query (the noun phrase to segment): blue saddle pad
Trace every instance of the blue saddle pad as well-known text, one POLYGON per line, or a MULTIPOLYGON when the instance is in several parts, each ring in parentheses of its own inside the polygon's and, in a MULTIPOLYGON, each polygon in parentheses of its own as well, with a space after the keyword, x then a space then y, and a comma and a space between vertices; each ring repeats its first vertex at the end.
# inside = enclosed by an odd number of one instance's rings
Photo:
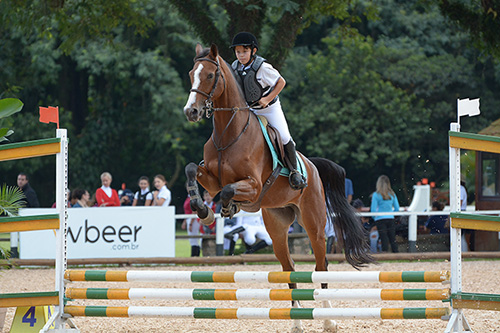
MULTIPOLYGON (((282 162, 278 159, 278 155, 273 146, 266 128, 262 121, 261 121, 260 117, 257 117, 262 131, 267 144, 271 152, 273 161, 273 171, 278 165, 283 166, 279 175, 288 177, 290 173, 290 170, 284 166, 282 162)), ((304 163, 300 155, 296 154, 297 164, 297 171, 307 180, 307 171, 304 163)))

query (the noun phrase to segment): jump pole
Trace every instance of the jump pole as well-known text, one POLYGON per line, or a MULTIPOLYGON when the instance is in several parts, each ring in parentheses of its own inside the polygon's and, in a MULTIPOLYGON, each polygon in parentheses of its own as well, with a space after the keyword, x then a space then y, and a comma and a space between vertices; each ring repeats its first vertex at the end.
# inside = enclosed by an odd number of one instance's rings
POLYGON ((294 319, 316 319, 328 320, 357 319, 361 320, 372 319, 442 319, 442 317, 449 315, 449 308, 207 308, 185 307, 141 307, 137 306, 123 307, 93 306, 66 306, 64 312, 73 316, 104 317, 156 317, 179 318, 208 319, 283 319, 287 320, 294 319))
POLYGON ((450 298, 450 289, 292 289, 182 289, 138 288, 117 289, 107 288, 67 288, 66 297, 72 299, 112 299, 145 300, 244 300, 301 301, 340 300, 363 300, 392 301, 413 300, 417 301, 432 300, 445 300, 450 298))
POLYGON ((425 283, 434 282, 445 282, 450 280, 450 271, 414 271, 392 272, 369 271, 361 272, 343 271, 317 272, 250 272, 246 271, 226 272, 198 271, 116 271, 94 270, 69 270, 64 273, 64 278, 69 281, 104 281, 127 282, 186 282, 215 283, 333 283, 379 282, 388 283, 415 282, 425 283))

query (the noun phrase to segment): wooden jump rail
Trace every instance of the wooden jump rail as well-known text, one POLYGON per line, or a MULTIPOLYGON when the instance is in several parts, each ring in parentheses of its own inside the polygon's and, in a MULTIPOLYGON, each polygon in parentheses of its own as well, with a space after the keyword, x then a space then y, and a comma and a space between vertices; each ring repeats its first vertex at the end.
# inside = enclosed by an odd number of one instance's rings
POLYGON ((45 215, 24 216, 8 217, 4 217, 0 218, 0 233, 9 232, 34 231, 37 230, 42 230, 59 229, 60 225, 59 214, 47 214, 45 215))
POLYGON ((453 308, 487 310, 500 311, 500 295, 496 294, 467 293, 463 292, 459 292, 451 295, 451 300, 453 308))
POLYGON ((210 319, 278 319, 282 320, 299 319, 323 320, 328 319, 359 319, 363 320, 368 319, 441 319, 450 313, 449 308, 209 308, 187 307, 142 307, 138 306, 122 307, 94 306, 65 306, 64 312, 72 316, 105 317, 156 317, 179 318, 210 319))
POLYGON ((468 133, 461 132, 449 131, 449 141, 450 147, 458 149, 466 149, 470 150, 487 152, 496 153, 500 153, 500 137, 497 137, 484 135, 468 133))
POLYGON ((34 292, 12 293, 6 293, 0 294, 0 308, 5 307, 28 307, 32 306, 55 305, 59 304, 59 291, 51 291, 49 292, 34 292))
POLYGON ((127 282, 189 282, 232 283, 239 282, 252 283, 322 283, 383 282, 387 283, 416 282, 424 283, 429 282, 441 282, 449 281, 450 277, 450 271, 414 271, 392 272, 369 271, 363 272, 340 271, 318 272, 250 272, 246 271, 228 272, 196 271, 119 271, 93 270, 67 270, 64 275, 64 278, 69 281, 104 281, 127 282))
POLYGON ((154 288, 128 288, 124 289, 102 288, 67 288, 65 296, 70 299, 94 299, 159 300, 260 300, 283 301, 308 301, 331 300, 366 300, 389 301, 412 301, 437 300, 442 301, 450 298, 450 289, 176 289, 154 288))
POLYGON ((61 151, 60 145, 61 139, 59 138, 50 138, 48 139, 43 139, 24 142, 0 145, 0 161, 5 161, 28 158, 45 156, 57 154, 61 151))
POLYGON ((450 213, 451 221, 451 227, 455 228, 466 229, 480 230, 487 231, 493 231, 500 232, 500 217, 496 216, 480 215, 472 214, 454 213, 450 213))

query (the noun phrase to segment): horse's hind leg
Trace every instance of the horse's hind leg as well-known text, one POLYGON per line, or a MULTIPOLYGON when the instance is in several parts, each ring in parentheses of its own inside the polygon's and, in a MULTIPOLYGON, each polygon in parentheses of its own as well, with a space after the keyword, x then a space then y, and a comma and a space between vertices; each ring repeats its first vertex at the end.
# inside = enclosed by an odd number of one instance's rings
POLYGON ((196 178, 198 170, 198 166, 194 163, 190 163, 185 167, 185 171, 187 178, 187 190, 190 197, 190 201, 191 209, 196 212, 202 224, 209 225, 214 222, 215 218, 212 209, 206 206, 200 195, 198 187, 196 178))
MULTIPOLYGON (((295 271, 294 264, 289 251, 288 244, 288 230, 295 218, 295 213, 292 207, 286 207, 284 208, 262 209, 262 214, 266 228, 273 242, 273 249, 276 257, 280 263, 283 271, 295 271)), ((303 332, 301 322, 300 320, 294 320, 292 327, 292 333, 296 333, 303 332)), ((292 307, 297 308, 301 308, 299 301, 292 301, 292 307)), ((297 284, 295 283, 289 283, 289 289, 297 289, 297 284)))
MULTIPOLYGON (((316 263, 315 271, 328 271, 328 262, 326 258, 325 231, 325 223, 332 223, 326 219, 326 206, 320 202, 316 207, 311 207, 310 205, 306 208, 302 210, 300 215, 301 221, 305 228, 311 243, 316 263)), ((323 326, 325 331, 330 332, 337 332, 337 325, 335 321, 331 320, 325 320, 323 326)), ((332 308, 331 304, 329 300, 323 300, 322 304, 324 308, 332 308)), ((321 289, 328 289, 328 283, 321 283, 321 289)))

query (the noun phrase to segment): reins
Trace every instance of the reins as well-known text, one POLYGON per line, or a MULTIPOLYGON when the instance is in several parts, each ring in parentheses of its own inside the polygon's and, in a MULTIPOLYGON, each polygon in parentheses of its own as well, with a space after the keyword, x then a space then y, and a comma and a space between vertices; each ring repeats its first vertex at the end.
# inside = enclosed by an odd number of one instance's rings
POLYGON ((222 188, 221 179, 221 169, 222 152, 234 144, 239 140, 249 127, 251 116, 250 108, 247 106, 243 108, 238 107, 224 108, 214 108, 212 99, 219 81, 219 77, 222 77, 224 84, 224 92, 226 89, 226 81, 224 76, 221 71, 218 56, 216 59, 217 61, 205 57, 203 58, 195 59, 195 62, 202 61, 207 61, 217 66, 217 69, 215 73, 215 79, 214 84, 211 90, 208 94, 198 89, 193 88, 189 90, 192 92, 198 93, 206 97, 204 109, 206 113, 206 117, 210 119, 214 112, 221 111, 230 111, 233 113, 229 121, 222 132, 219 140, 216 140, 215 136, 216 132, 215 127, 215 116, 212 120, 214 129, 211 138, 214 145, 218 153, 218 177, 219 187, 222 188), (221 147, 223 137, 234 119, 239 110, 248 110, 248 118, 244 127, 237 137, 235 138, 228 144, 223 147, 221 147), (215 142, 219 141, 219 143, 215 142))

